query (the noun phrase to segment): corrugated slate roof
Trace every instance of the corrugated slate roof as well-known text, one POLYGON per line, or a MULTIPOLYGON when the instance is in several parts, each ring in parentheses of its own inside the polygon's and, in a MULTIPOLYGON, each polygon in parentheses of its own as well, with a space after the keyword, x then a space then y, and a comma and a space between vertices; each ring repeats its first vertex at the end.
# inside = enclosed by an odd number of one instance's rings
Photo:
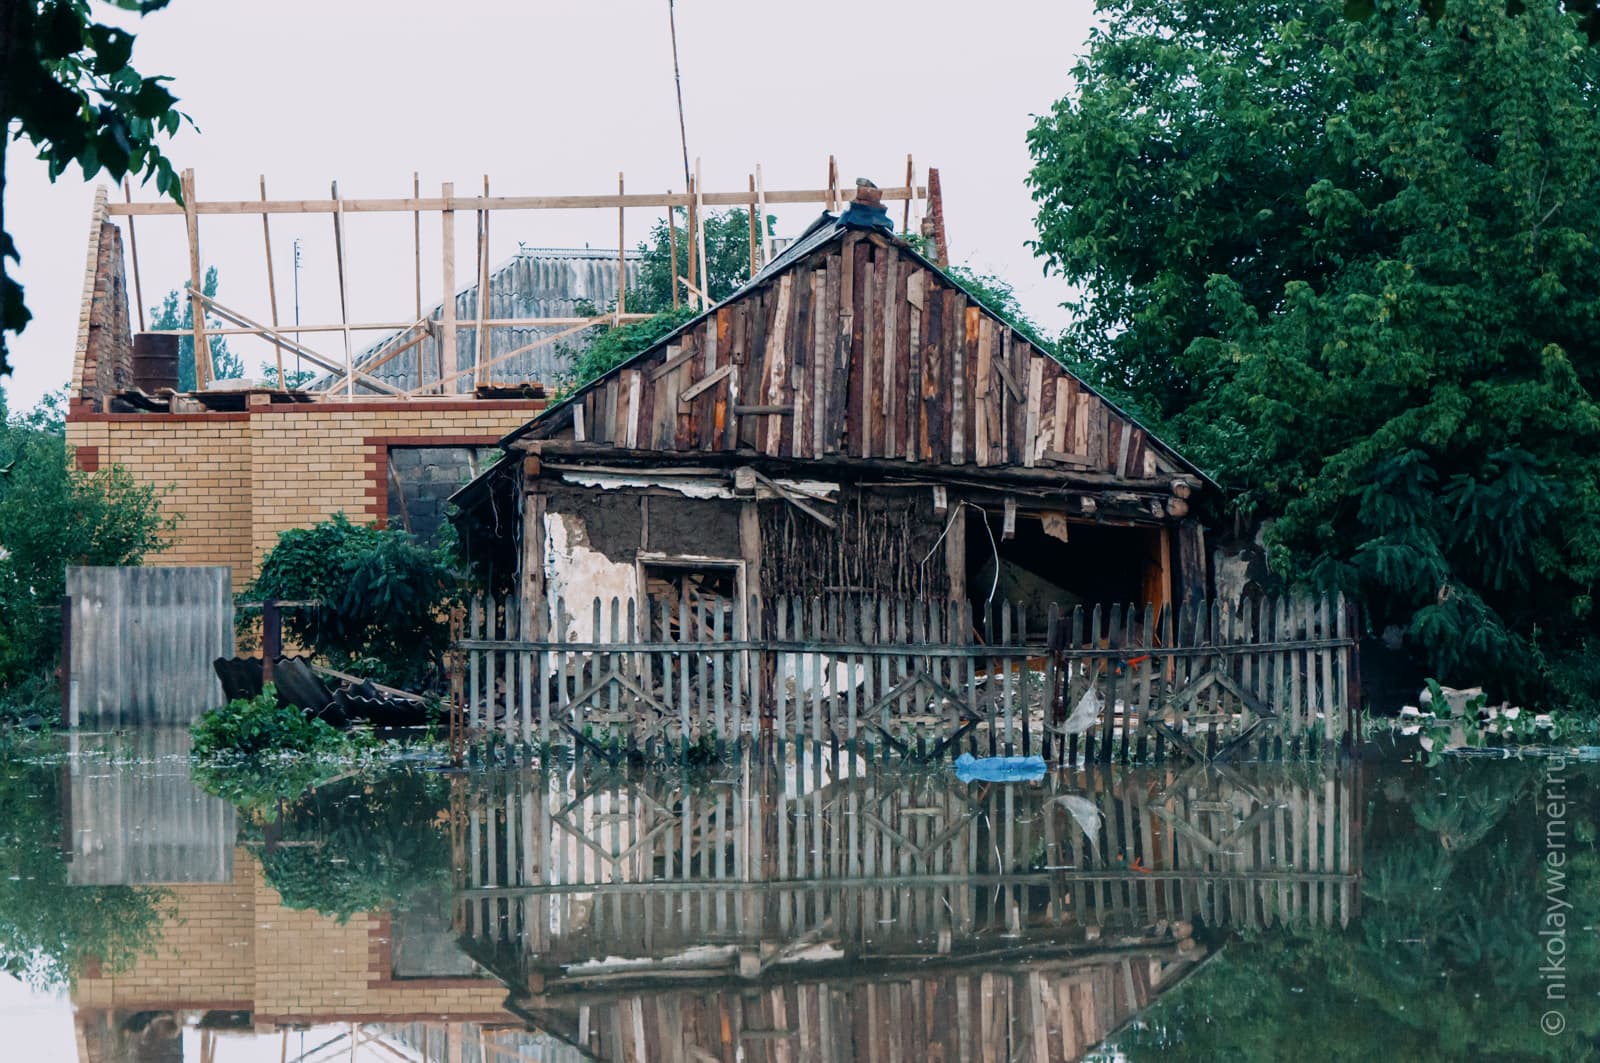
MULTIPOLYGON (((579 317, 580 301, 602 309, 617 299, 617 251, 613 249, 562 249, 525 247, 491 271, 491 300, 485 311, 488 318, 579 317)), ((582 350, 588 339, 581 333, 568 340, 534 349, 490 368, 486 373, 492 381, 508 383, 540 382, 553 385, 565 368, 567 353, 582 350)), ((418 366, 427 366, 426 379, 437 378, 438 342, 430 337, 375 369, 370 375, 393 386, 408 389, 421 383, 418 366)), ((456 294, 457 350, 463 362, 446 357, 445 375, 466 364, 477 364, 478 289, 475 283, 456 294)), ((559 326, 531 328, 490 328, 490 359, 562 330, 559 326)), ((388 335, 355 356, 357 365, 374 360, 413 333, 388 335)), ((631 288, 639 283, 638 257, 630 251, 625 264, 626 284, 631 288)), ((464 377, 453 385, 456 392, 466 392, 474 382, 464 377)), ((438 321, 443 315, 443 303, 433 306, 426 315, 438 321)), ((326 387, 333 379, 331 375, 313 387, 326 387)))

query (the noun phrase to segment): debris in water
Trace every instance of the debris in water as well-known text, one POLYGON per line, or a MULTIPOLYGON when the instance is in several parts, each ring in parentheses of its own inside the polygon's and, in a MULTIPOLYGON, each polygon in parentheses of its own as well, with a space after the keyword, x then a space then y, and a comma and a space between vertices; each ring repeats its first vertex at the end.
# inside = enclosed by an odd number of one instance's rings
POLYGON ((1003 782, 1032 781, 1043 777, 1046 771, 1045 761, 1039 756, 977 758, 967 752, 959 756, 955 762, 956 775, 964 782, 980 781, 1003 782))

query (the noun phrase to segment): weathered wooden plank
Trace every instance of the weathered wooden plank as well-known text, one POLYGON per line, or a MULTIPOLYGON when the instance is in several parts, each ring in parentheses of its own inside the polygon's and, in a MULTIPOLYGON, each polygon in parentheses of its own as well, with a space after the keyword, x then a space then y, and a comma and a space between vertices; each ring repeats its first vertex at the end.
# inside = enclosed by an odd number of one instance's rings
MULTIPOLYGON (((698 394, 692 405, 693 423, 691 446, 704 451, 713 449, 720 429, 716 417, 716 396, 707 389, 698 394)), ((715 376, 719 368, 727 361, 725 347, 719 346, 719 334, 716 318, 712 317, 695 328, 702 347, 697 379, 702 380, 715 376)))
POLYGON ((811 425, 816 406, 815 385, 817 379, 818 337, 825 308, 825 270, 811 270, 808 275, 798 272, 795 286, 796 304, 791 325, 790 382, 794 397, 794 413, 787 431, 784 452, 794 456, 812 456, 811 425))
POLYGON ((943 357, 943 328, 945 304, 943 289, 935 288, 925 298, 922 362, 922 422, 919 443, 919 457, 922 462, 934 462, 941 451, 940 439, 944 429, 944 419, 942 415, 943 393, 945 387, 943 357))
POLYGON ((898 255, 892 248, 875 249, 870 285, 872 293, 865 336, 864 393, 860 441, 858 452, 860 457, 875 457, 885 454, 885 392, 887 372, 885 337, 892 329, 887 328, 887 321, 894 313, 891 265, 898 255))
POLYGON ((710 371, 703 377, 685 389, 680 391, 679 398, 679 403, 689 403, 705 392, 710 390, 733 373, 736 367, 730 363, 722 365, 710 371))
POLYGON ((702 329, 696 329, 683 334, 682 341, 686 351, 692 352, 692 359, 674 375, 679 381, 680 402, 675 407, 677 424, 674 436, 674 449, 681 451, 692 450, 697 447, 699 439, 699 411, 695 404, 682 404, 681 392, 688 382, 698 379, 706 373, 702 329))
POLYGON ((871 359, 870 345, 876 300, 875 289, 877 266, 870 254, 875 250, 869 242, 857 246, 855 306, 857 310, 852 323, 851 358, 847 376, 848 390, 845 401, 845 429, 839 452, 864 457, 868 455, 868 408, 870 404, 870 380, 878 371, 871 359))
POLYGON ((941 303, 938 363, 938 401, 936 407, 940 427, 936 434, 930 433, 934 461, 942 464, 951 462, 951 447, 955 429, 953 399, 953 362, 955 350, 959 345, 964 316, 961 301, 964 297, 955 288, 942 288, 939 293, 941 303))
POLYGON ((1082 455, 1082 451, 1076 449, 1074 435, 1074 427, 1078 405, 1076 381, 1068 374, 1060 373, 1056 381, 1055 388, 1054 429, 1053 434, 1054 450, 1082 455))
POLYGON ((925 289, 927 272, 917 268, 908 279, 907 375, 899 394, 904 395, 905 423, 905 456, 908 461, 919 461, 921 449, 921 439, 924 432, 921 395, 922 389, 922 373, 921 366, 925 309, 925 289))
POLYGON ((857 260, 865 261, 867 252, 859 247, 861 234, 851 233, 841 246, 838 309, 831 319, 834 336, 826 386, 826 402, 820 413, 824 414, 823 447, 819 453, 837 453, 842 442, 848 393, 851 346, 855 335, 856 297, 859 287, 857 260))
POLYGON ((1023 438, 1023 462, 1026 467, 1035 467, 1040 456, 1040 444, 1043 396, 1043 375, 1044 367, 1042 359, 1035 358, 1030 360, 1028 367, 1028 379, 1023 438))
MULTIPOLYGON (((734 371, 728 379, 727 396, 727 413, 721 448, 725 450, 737 449, 739 430, 739 419, 734 410, 742 401, 746 369, 748 362, 748 332, 747 327, 750 305, 745 301, 725 308, 729 320, 728 343, 729 362, 734 366, 734 371)), ((721 317, 719 311, 719 331, 721 327, 721 317)))
POLYGON ((1107 457, 1109 408, 1096 395, 1086 395, 1088 408, 1086 412, 1088 423, 1086 451, 1094 462, 1094 467, 1103 470, 1115 467, 1107 457))
POLYGON ((991 401, 994 384, 994 375, 992 351, 994 325, 990 318, 977 307, 969 307, 967 313, 968 367, 972 385, 968 402, 972 409, 972 429, 971 446, 973 460, 980 466, 990 465, 991 401))
MULTIPOLYGON (((766 357, 767 339, 770 329, 770 321, 776 302, 775 285, 770 285, 754 294, 747 318, 747 358, 740 389, 741 397, 740 406, 765 404, 769 380, 770 367, 766 357)), ((740 414, 737 445, 759 450, 765 438, 766 425, 758 415, 746 415, 740 414)))
MULTIPOLYGON (((766 344, 767 380, 766 400, 769 405, 784 405, 787 401, 785 389, 788 373, 787 342, 794 277, 794 273, 785 273, 780 279, 772 330, 768 335, 766 344)), ((768 415, 765 438, 760 449, 770 457, 780 454, 783 423, 782 417, 768 415)))
POLYGON ((830 255, 826 262, 822 294, 823 298, 822 311, 814 323, 814 357, 812 369, 812 389, 813 400, 808 418, 808 430, 811 434, 810 453, 819 456, 826 452, 828 433, 828 405, 831 392, 839 338, 839 309, 845 298, 843 290, 847 281, 842 255, 830 255))
POLYGON ((968 426, 970 415, 968 375, 968 327, 973 324, 972 307, 968 307, 966 298, 961 292, 953 292, 953 309, 949 342, 950 372, 950 464, 965 464, 972 433, 968 426))
POLYGON ((900 338, 903 334, 903 321, 906 309, 904 295, 906 264, 898 250, 882 252, 886 262, 883 325, 880 407, 882 436, 876 441, 875 455, 889 458, 899 457, 896 382, 897 364, 900 360, 900 338))

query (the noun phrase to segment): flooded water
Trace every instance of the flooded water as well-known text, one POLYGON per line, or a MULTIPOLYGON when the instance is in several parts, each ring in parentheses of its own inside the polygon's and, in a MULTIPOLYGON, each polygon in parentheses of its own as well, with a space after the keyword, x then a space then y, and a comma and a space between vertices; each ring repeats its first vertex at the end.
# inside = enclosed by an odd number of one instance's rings
POLYGON ((184 733, 151 731, 27 746, 0 757, 0 1058, 111 1063, 370 1060, 457 1061, 1032 1061, 1086 1059, 1594 1059, 1600 1028, 1600 770, 1559 761, 1453 762, 1431 772, 1402 762, 1081 769, 1018 785, 963 784, 948 766, 915 770, 847 758, 752 760, 648 773, 581 761, 553 771, 450 773, 419 761, 332 779, 288 802, 234 780, 191 777, 184 733))

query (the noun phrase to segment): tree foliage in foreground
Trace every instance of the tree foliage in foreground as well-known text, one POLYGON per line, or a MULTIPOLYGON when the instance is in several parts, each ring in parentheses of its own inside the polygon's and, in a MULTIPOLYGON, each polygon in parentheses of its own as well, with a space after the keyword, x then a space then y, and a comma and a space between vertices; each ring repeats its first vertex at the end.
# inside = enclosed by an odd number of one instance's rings
POLYGON ((1114 0, 1074 76, 1079 89, 1038 121, 1029 135, 1041 257, 1082 290, 1070 339, 1112 389, 1133 391, 1186 451, 1237 491, 1246 514, 1276 517, 1267 537, 1275 571, 1360 593, 1374 625, 1400 624, 1447 682, 1499 682, 1509 693, 1583 699, 1599 688, 1592 596, 1600 568, 1600 301, 1600 57, 1553 0, 1531 0, 1512 18, 1501 0, 1453 0, 1436 20, 1412 2, 1381 2, 1370 20, 1347 21, 1338 2, 1193 4, 1174 0, 1114 0))
MULTIPOLYGON (((90 0, 0 0, 0 211, 0 376, 10 372, 6 336, 23 329, 30 318, 21 286, 10 276, 8 261, 21 258, 4 223, 5 152, 12 138, 28 140, 38 151, 52 181, 75 162, 88 180, 103 170, 116 181, 129 174, 153 177, 160 192, 178 198, 180 180, 156 142, 163 135, 172 136, 187 119, 176 107, 177 100, 164 84, 169 78, 142 76, 132 65, 133 33, 95 21, 90 0)), ((144 14, 164 8, 169 0, 107 0, 108 6, 144 14)))
POLYGON ((159 490, 137 481, 123 468, 115 465, 89 474, 71 467, 63 435, 62 404, 54 395, 29 414, 0 418, 0 705, 15 705, 18 690, 37 691, 39 675, 53 667, 59 647, 61 598, 65 592, 65 569, 70 565, 136 565, 147 555, 162 549, 177 521, 161 512, 159 490))

